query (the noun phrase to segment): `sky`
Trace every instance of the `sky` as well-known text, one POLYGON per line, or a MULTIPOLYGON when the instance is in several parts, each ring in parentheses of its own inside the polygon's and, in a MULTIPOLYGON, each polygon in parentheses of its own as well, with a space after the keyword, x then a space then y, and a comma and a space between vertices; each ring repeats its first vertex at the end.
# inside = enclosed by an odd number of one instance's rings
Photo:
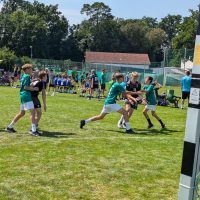
MULTIPOLYGON (((115 17, 127 19, 133 18, 136 19, 143 18, 141 17, 145 16, 156 18, 159 20, 169 14, 179 14, 183 16, 189 16, 189 9, 198 9, 199 0, 98 0, 107 5, 112 9, 112 13, 115 17)), ((69 21, 70 25, 80 23, 84 19, 86 19, 86 16, 80 14, 80 10, 85 3, 91 4, 98 1, 92 0, 37 0, 40 2, 47 4, 54 4, 52 5, 59 4, 59 9, 69 21)), ((28 0, 32 2, 34 0, 28 0)))

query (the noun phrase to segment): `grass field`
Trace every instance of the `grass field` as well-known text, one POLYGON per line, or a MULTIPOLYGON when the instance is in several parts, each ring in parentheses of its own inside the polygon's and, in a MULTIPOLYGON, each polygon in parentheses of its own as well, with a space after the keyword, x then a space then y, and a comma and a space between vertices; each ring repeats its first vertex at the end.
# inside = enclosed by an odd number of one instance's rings
POLYGON ((143 106, 140 106, 131 120, 131 125, 138 134, 132 135, 125 135, 122 130, 117 129, 116 125, 120 116, 116 113, 109 115, 103 121, 89 124, 82 130, 79 129, 79 121, 99 113, 102 109, 103 101, 98 102, 96 99, 89 101, 87 99, 78 97, 78 95, 60 94, 54 97, 47 96, 47 111, 43 116, 40 126, 45 135, 38 137, 29 136, 28 132, 30 125, 28 113, 15 127, 18 132, 15 134, 9 134, 3 131, 10 122, 19 109, 19 102, 18 89, 2 87, 0 87, 0 91, 1 95, 0 100, 0 171, 0 200, 35 200, 39 199, 44 200, 62 200, 66 199, 73 200, 77 199, 88 200, 176 200, 177 199, 182 153, 186 113, 186 109, 184 110, 166 107, 158 107, 157 111, 160 116, 167 125, 168 129, 164 131, 160 131, 160 125, 154 120, 155 128, 151 130, 146 130, 147 124, 142 114, 143 106))

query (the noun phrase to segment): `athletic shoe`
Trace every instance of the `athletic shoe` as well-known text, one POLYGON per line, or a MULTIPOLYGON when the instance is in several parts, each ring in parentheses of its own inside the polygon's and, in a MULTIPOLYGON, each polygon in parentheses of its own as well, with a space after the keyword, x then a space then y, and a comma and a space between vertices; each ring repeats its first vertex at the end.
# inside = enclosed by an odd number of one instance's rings
POLYGON ((165 123, 164 125, 162 125, 161 129, 165 129, 166 127, 165 123))
POLYGON ((81 120, 80 123, 80 128, 82 129, 85 125, 85 120, 81 120))
POLYGON ((126 129, 125 133, 130 134, 135 134, 135 132, 131 129, 127 130, 126 129))
POLYGON ((153 127, 153 124, 149 124, 147 128, 150 129, 153 127))
POLYGON ((17 131, 13 128, 11 128, 7 127, 5 130, 10 133, 15 133, 17 131))
POLYGON ((38 131, 33 132, 32 130, 28 132, 33 136, 39 136, 39 135, 38 131))

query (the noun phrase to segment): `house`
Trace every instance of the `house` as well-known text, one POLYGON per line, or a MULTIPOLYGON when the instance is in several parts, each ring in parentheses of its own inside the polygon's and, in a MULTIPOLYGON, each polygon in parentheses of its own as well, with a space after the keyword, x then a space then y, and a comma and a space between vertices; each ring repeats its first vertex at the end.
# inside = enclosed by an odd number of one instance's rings
POLYGON ((99 52, 88 52, 88 50, 85 54, 85 62, 87 66, 99 68, 95 66, 105 66, 109 67, 109 66, 113 68, 118 69, 122 71, 127 71, 133 69, 131 68, 144 70, 149 69, 150 63, 149 57, 148 54, 144 54, 128 53, 119 53, 99 52))

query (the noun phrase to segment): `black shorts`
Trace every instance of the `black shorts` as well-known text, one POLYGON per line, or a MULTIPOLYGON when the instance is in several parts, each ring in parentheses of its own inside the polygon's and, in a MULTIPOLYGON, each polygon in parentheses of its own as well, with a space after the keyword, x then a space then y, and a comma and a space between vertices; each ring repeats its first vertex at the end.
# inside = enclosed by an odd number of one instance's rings
POLYGON ((37 97, 33 97, 32 95, 32 99, 34 106, 34 108, 41 108, 41 104, 39 98, 37 97))
POLYGON ((49 84, 49 87, 54 87, 54 84, 49 84))
POLYGON ((190 96, 190 92, 188 92, 182 91, 182 99, 189 99, 190 96))
POLYGON ((129 106, 133 109, 136 109, 137 111, 137 104, 131 104, 127 98, 125 101, 125 104, 131 105, 129 106))
POLYGON ((105 90, 106 85, 105 84, 101 84, 101 89, 104 90, 105 90))
POLYGON ((100 87, 97 85, 92 85, 94 86, 90 88, 92 89, 98 89, 100 87))

